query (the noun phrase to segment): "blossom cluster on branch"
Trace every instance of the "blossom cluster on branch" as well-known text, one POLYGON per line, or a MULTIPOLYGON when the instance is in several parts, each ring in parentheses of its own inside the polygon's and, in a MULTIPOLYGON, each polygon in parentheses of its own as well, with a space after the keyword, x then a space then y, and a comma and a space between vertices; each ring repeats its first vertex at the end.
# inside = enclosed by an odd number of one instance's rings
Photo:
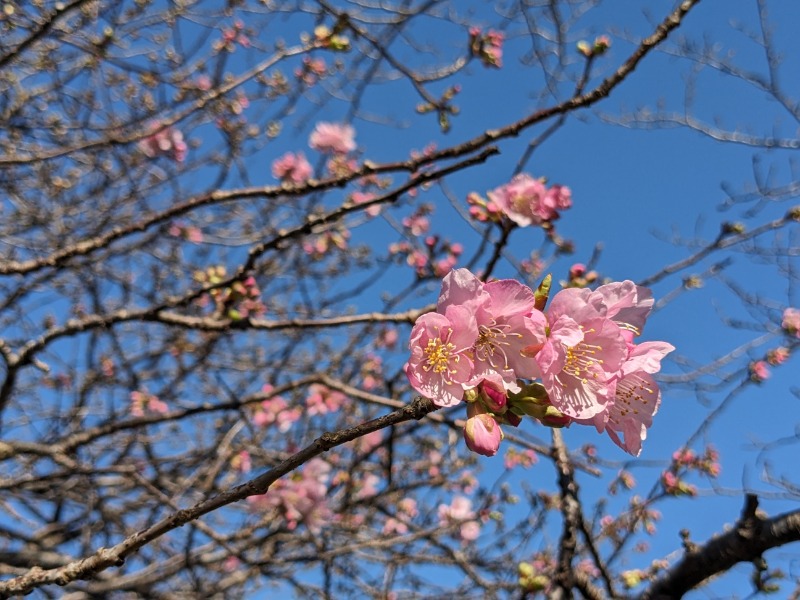
POLYGON ((549 277, 536 291, 512 279, 483 282, 467 269, 456 269, 444 278, 436 312, 420 315, 412 329, 406 374, 413 388, 439 406, 448 407, 467 401, 468 417, 464 432, 469 449, 488 456, 496 454, 503 435, 500 424, 517 426, 526 414, 553 428, 573 424, 592 425, 600 432, 607 432, 613 442, 629 453, 637 456, 660 403, 660 390, 652 375, 659 371, 661 359, 675 348, 666 342, 635 343, 654 304, 650 291, 629 281, 604 284, 595 290, 571 288, 558 292, 545 313, 544 308, 549 295, 549 277))

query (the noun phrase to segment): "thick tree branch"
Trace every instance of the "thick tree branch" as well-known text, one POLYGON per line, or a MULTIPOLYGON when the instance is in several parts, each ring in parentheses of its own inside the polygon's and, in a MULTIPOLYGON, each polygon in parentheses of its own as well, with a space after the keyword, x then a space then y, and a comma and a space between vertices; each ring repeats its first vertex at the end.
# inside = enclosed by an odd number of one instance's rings
POLYGON ((679 598, 712 576, 727 571, 740 562, 749 562, 759 559, 767 550, 800 540, 800 510, 785 513, 770 519, 766 519, 757 513, 758 500, 755 495, 748 493, 741 516, 735 527, 687 553, 682 560, 675 565, 662 577, 657 580, 640 596, 640 600, 662 600, 679 598))

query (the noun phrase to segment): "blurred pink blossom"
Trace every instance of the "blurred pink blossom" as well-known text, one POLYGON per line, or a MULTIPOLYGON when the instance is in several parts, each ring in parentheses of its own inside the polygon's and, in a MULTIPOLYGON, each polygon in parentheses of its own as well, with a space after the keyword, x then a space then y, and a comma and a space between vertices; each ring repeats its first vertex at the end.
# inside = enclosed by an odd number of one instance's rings
POLYGON ((318 122, 310 137, 309 142, 310 147, 318 151, 325 153, 338 153, 345 154, 354 151, 356 148, 355 139, 355 130, 351 125, 342 123, 318 122))
POLYGON ((293 153, 287 152, 272 163, 272 173, 274 177, 282 181, 298 184, 306 182, 312 176, 312 168, 302 152, 293 153))
POLYGON ((480 525, 476 518, 476 513, 472 509, 472 504, 470 500, 463 496, 455 496, 450 505, 440 504, 438 508, 438 513, 440 526, 445 527, 460 524, 459 535, 463 541, 474 541, 480 535, 480 525))
POLYGON ((157 124, 152 124, 149 129, 154 132, 138 142, 139 149, 149 158, 155 158, 162 155, 170 158, 179 163, 184 161, 188 151, 188 147, 184 139, 182 132, 173 127, 164 127, 157 124))
POLYGON ((771 374, 768 364, 764 361, 755 361, 750 363, 749 367, 750 379, 755 382, 759 383, 769 378, 771 374))
POLYGON ((326 497, 331 466, 322 459, 313 458, 301 469, 294 472, 292 476, 279 479, 271 485, 266 494, 250 496, 246 499, 254 510, 275 510, 286 520, 287 526, 292 531, 300 523, 304 523, 313 534, 320 533, 325 524, 331 521, 333 514, 328 505, 326 497))
POLYGON ((789 307, 784 310, 782 320, 782 328, 788 333, 796 337, 800 338, 800 309, 789 307))
POLYGON ((343 393, 333 390, 321 384, 312 384, 309 389, 309 394, 306 400, 306 404, 307 408, 306 412, 309 416, 322 415, 338 411, 348 398, 343 393))
MULTIPOLYGON (((280 432, 284 433, 288 431, 296 421, 300 419, 302 415, 302 411, 300 407, 288 408, 288 402, 281 396, 277 395, 269 398, 261 402, 253 416, 253 423, 257 426, 264 427, 275 424, 280 432)), ((271 393, 273 387, 267 383, 263 388, 262 391, 267 394, 271 393)))
POLYGON ((144 416, 146 411, 159 414, 166 414, 169 410, 168 405, 156 396, 146 392, 136 391, 130 392, 130 414, 135 417, 140 417, 144 416))

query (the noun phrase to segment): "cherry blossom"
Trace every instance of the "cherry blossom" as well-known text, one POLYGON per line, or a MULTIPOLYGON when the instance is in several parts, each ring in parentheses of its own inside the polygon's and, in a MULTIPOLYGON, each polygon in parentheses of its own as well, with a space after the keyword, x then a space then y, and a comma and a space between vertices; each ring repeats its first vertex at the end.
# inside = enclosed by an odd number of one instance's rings
POLYGON ((318 534, 324 525, 331 520, 333 514, 327 503, 326 496, 331 466, 322 459, 314 458, 292 477, 278 479, 270 488, 266 494, 247 497, 252 508, 262 510, 274 510, 286 520, 288 529, 293 530, 300 523, 304 523, 312 533, 318 534))
POLYGON ((312 384, 309 389, 309 395, 306 399, 306 404, 307 408, 306 412, 309 416, 322 415, 338 411, 347 398, 343 393, 333 390, 321 384, 312 384))
MULTIPOLYGON (((295 422, 301 418, 302 414, 300 407, 288 408, 288 402, 282 397, 278 395, 269 398, 261 402, 253 417, 253 422, 256 426, 265 427, 274 424, 282 434, 287 432, 295 422)), ((262 390, 265 394, 271 393, 274 388, 270 384, 265 384, 262 390)))
POLYGON ((182 132, 172 127, 164 127, 153 123, 150 127, 152 134, 139 141, 138 146, 141 151, 149 158, 155 158, 162 155, 167 156, 179 163, 185 160, 188 150, 188 146, 184 140, 182 132))
POLYGON ((473 56, 478 57, 485 66, 490 67, 501 68, 503 51, 502 46, 505 38, 504 34, 490 29, 486 33, 482 33, 478 27, 471 27, 469 31, 470 41, 470 50, 473 56))
POLYGON ((476 514, 469 499, 463 496, 455 496, 450 505, 440 504, 438 508, 439 521, 441 526, 448 526, 455 525, 460 523, 459 533, 462 540, 467 541, 474 541, 480 535, 480 525, 476 519, 476 514))
POLYGON ((418 318, 412 330, 410 344, 411 356, 406 367, 406 373, 413 388, 421 394, 440 406, 453 406, 462 400, 464 389, 463 384, 467 383, 472 374, 472 361, 468 354, 478 334, 477 325, 474 313, 464 306, 448 306, 444 315, 437 313, 427 313, 418 318))
POLYGON ((770 377, 771 373, 767 362, 763 361, 753 361, 749 366, 750 379, 757 383, 764 381, 770 377))
MULTIPOLYGON (((468 402, 468 418, 463 432, 468 449, 486 456, 495 456, 503 436, 500 424, 518 426, 526 415, 549 427, 565 427, 573 423, 594 426, 599 433, 607 432, 612 441, 628 453, 638 456, 662 397, 653 375, 660 370, 662 359, 675 348, 666 342, 635 343, 653 306, 652 292, 629 281, 606 284, 595 289, 566 288, 554 296, 546 316, 538 308, 546 304, 550 280, 548 276, 536 292, 515 280, 497 280, 486 283, 464 268, 454 270, 444 277, 436 311, 419 317, 412 331, 410 346, 412 355, 405 369, 412 387, 439 406, 451 406, 466 398, 468 402)), ((572 269, 583 274, 587 270, 581 264, 572 269)))
POLYGON ((280 180, 297 184, 305 183, 312 176, 312 168, 302 152, 293 153, 287 152, 279 158, 274 161, 272 165, 272 172, 273 176, 280 180))
POLYGON ((661 395, 659 388, 652 375, 660 370, 660 360, 675 348, 666 342, 646 342, 631 347, 628 358, 623 364, 620 370, 621 378, 617 381, 614 400, 608 406, 605 412, 594 418, 593 422, 599 432, 606 431, 614 443, 627 452, 635 456, 640 454, 643 442, 646 438, 647 430, 652 424, 652 420, 660 405, 661 395))
POLYGON ((784 310, 782 320, 782 328, 788 333, 800 339, 800 309, 789 307, 784 310))
POLYGON ((155 395, 140 391, 132 391, 130 394, 130 414, 134 417, 143 417, 146 411, 158 414, 166 414, 169 410, 168 405, 155 395))
POLYGON ((345 154, 351 152, 356 149, 354 128, 348 124, 341 123, 319 122, 316 126, 310 137, 309 142, 310 147, 324 153, 336 153, 345 154))

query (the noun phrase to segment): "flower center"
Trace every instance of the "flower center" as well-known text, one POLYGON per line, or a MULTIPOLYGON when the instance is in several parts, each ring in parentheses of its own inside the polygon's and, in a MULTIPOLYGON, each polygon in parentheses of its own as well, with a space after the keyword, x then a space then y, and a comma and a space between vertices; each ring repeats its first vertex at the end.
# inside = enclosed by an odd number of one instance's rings
POLYGON ((512 197, 511 204, 512 209, 518 212, 524 212, 529 205, 529 202, 527 198, 521 194, 517 194, 512 197))
POLYGON ((598 377, 595 366, 603 364, 603 359, 594 357, 602 350, 602 346, 587 343, 583 341, 572 347, 566 348, 566 362, 562 371, 586 383, 589 375, 594 379, 598 377))
POLYGON ((510 326, 507 324, 498 324, 493 320, 490 325, 480 325, 478 329, 479 333, 475 346, 475 356, 477 360, 488 362, 494 369, 509 369, 507 350, 511 345, 507 338, 512 337, 523 337, 518 333, 509 333, 510 326), (496 355, 499 359, 500 365, 495 363, 496 355))
POLYGON ((457 363, 460 357, 455 353, 456 349, 455 345, 449 341, 453 329, 449 329, 445 340, 438 337, 429 340, 424 350, 426 362, 422 367, 425 371, 432 371, 435 373, 446 373, 450 372, 449 365, 451 358, 457 363))
POLYGON ((617 384, 615 401, 614 406, 609 416, 611 421, 616 424, 627 416, 631 412, 635 415, 639 415, 639 407, 646 406, 649 401, 648 397, 653 397, 656 393, 654 389, 650 386, 650 382, 639 376, 635 375, 630 375, 621 380, 617 384))

